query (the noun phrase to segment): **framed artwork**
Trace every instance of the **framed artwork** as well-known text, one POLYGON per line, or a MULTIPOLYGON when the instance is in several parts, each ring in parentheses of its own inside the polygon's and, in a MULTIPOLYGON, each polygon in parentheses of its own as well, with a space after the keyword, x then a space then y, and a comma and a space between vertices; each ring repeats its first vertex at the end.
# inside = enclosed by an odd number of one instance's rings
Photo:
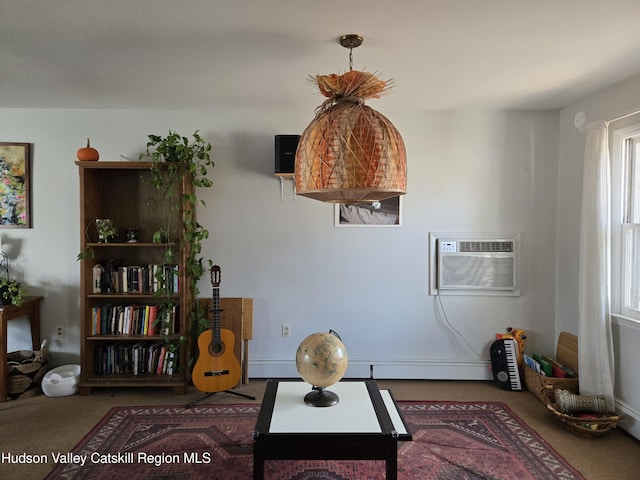
POLYGON ((31 228, 30 201, 30 143, 20 143, 0 142, 0 228, 31 228))
POLYGON ((380 201, 350 204, 336 204, 334 207, 335 227, 341 227, 349 226, 352 227, 398 227, 402 225, 402 197, 399 196, 380 201))

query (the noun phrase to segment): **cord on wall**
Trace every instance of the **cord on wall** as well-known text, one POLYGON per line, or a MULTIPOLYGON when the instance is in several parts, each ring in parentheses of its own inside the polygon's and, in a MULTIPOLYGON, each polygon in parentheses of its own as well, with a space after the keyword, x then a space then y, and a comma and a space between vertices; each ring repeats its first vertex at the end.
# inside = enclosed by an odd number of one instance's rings
POLYGON ((441 318, 446 326, 460 339, 461 339, 468 348, 483 361, 489 361, 489 359, 485 358, 471 345, 460 331, 453 326, 449 320, 447 315, 440 295, 437 295, 434 297, 435 301, 435 312, 438 317, 438 305, 442 314, 441 318))

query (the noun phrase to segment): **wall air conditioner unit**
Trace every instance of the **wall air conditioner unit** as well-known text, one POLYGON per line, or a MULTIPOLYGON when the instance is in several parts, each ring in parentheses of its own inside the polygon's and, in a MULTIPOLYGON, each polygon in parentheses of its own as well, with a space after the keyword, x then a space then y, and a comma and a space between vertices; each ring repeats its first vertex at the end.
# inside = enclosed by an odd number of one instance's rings
POLYGON ((472 294, 507 295, 512 296, 519 295, 517 278, 518 256, 518 243, 516 238, 438 238, 436 242, 437 267, 437 287, 438 294, 472 294))

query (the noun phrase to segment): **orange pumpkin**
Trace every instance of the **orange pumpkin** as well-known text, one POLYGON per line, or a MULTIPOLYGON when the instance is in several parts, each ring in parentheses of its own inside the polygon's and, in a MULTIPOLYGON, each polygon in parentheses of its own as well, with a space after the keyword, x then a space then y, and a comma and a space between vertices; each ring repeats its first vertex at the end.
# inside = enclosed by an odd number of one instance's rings
POLYGON ((99 155, 98 151, 90 146, 90 141, 87 137, 87 146, 82 148, 78 149, 77 153, 77 157, 79 161, 96 161, 99 159, 99 155))

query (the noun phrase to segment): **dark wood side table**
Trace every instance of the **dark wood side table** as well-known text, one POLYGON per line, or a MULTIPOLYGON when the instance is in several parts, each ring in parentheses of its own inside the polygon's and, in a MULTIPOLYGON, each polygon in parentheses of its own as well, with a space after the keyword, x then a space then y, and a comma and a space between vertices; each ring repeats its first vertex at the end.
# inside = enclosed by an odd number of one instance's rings
POLYGON ((24 300, 21 306, 6 305, 0 307, 0 402, 6 402, 8 394, 7 363, 7 325, 9 320, 16 319, 25 316, 29 318, 31 330, 32 343, 34 351, 40 350, 40 304, 43 299, 41 296, 27 296, 24 300))
POLYGON ((253 458, 253 479, 260 480, 264 479, 264 462, 269 459, 276 460, 314 459, 329 460, 386 460, 386 480, 397 480, 397 446, 399 441, 410 441, 412 437, 389 391, 380 391, 374 380, 340 382, 328 388, 340 396, 340 403, 331 407, 311 407, 304 404, 304 396, 312 387, 303 382, 268 381, 254 433, 253 458))

